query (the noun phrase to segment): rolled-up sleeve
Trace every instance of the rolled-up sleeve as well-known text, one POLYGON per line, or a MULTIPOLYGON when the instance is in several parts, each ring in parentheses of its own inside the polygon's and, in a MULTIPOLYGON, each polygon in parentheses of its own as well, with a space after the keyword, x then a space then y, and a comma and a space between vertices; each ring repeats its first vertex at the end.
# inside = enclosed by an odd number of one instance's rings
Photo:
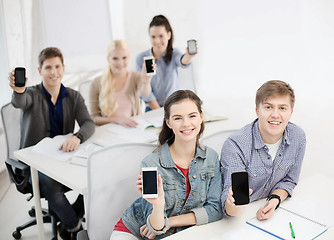
POLYGON ((169 228, 169 223, 168 219, 166 215, 164 217, 165 225, 164 223, 164 228, 160 230, 155 230, 152 226, 150 222, 150 218, 151 214, 147 217, 146 225, 150 231, 151 232, 156 235, 160 235, 166 233, 169 228))
POLYGON ((76 133, 81 136, 80 137, 82 140, 82 142, 86 141, 88 138, 92 136, 95 130, 95 124, 93 120, 91 118, 89 114, 83 98, 79 93, 78 95, 78 100, 76 110, 75 108, 76 114, 76 119, 80 127, 79 131, 76 133))

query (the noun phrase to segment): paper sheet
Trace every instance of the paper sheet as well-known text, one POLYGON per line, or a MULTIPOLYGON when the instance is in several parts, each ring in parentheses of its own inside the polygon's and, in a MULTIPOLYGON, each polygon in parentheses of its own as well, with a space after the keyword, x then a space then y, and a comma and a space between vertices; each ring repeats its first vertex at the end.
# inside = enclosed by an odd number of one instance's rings
POLYGON ((56 136, 53 138, 47 137, 43 139, 39 142, 32 148, 32 152, 38 154, 44 155, 57 160, 65 162, 69 160, 75 153, 76 152, 65 152, 61 150, 59 150, 59 148, 67 139, 71 138, 73 134, 71 132, 70 134, 64 135, 60 135, 56 136))
POLYGON ((111 124, 111 126, 108 130, 118 135, 118 137, 119 137, 131 142, 153 142, 157 140, 158 136, 155 134, 151 132, 145 130, 141 128, 127 128, 123 126, 116 124, 111 124))

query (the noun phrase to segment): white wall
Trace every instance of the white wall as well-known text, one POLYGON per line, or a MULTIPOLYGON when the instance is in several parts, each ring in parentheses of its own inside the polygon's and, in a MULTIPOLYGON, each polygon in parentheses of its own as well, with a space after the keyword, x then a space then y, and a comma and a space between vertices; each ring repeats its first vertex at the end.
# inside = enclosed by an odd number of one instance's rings
MULTIPOLYGON (((173 29, 174 35, 174 47, 179 49, 180 51, 185 52, 186 48, 186 41, 189 39, 200 39, 199 23, 198 25, 199 17, 198 0, 171 0, 167 1, 163 0, 143 0, 139 1, 127 0, 123 0, 124 8, 124 22, 125 40, 129 45, 131 52, 131 67, 135 68, 135 58, 137 54, 151 47, 148 31, 149 24, 154 16, 161 14, 167 17, 173 29)), ((200 41, 199 44, 201 46, 200 41)))
POLYGON ((199 74, 201 94, 205 97, 211 98, 222 96, 254 96, 256 89, 265 81, 271 79, 281 79, 289 82, 296 91, 299 98, 319 100, 326 98, 333 99, 334 75, 333 67, 334 61, 334 2, 329 0, 317 0, 297 1, 283 0, 279 1, 269 0, 255 0, 251 1, 243 0, 232 1, 222 0, 200 1, 200 19, 201 45, 199 74))
MULTIPOLYGON (((67 1, 35 0, 1 0, 7 51, 9 55, 7 63, 8 68, 24 62, 31 62, 31 69, 35 70, 38 52, 47 44, 58 45, 63 50, 69 71, 73 69, 91 69, 95 63, 102 68, 105 64, 105 50, 109 41, 108 36, 123 37, 130 47, 132 58, 130 67, 134 69, 135 55, 149 48, 148 25, 154 15, 163 14, 168 17, 174 30, 175 38, 175 47, 184 52, 187 39, 198 39, 199 53, 194 60, 198 92, 206 107, 212 112, 229 116, 238 115, 246 124, 254 116, 254 98, 256 89, 268 79, 280 79, 289 82, 296 91, 296 103, 293 119, 307 131, 308 142, 319 151, 306 152, 309 161, 316 161, 318 152, 323 150, 321 145, 324 140, 333 142, 334 92, 334 1, 330 0, 204 0, 142 0, 138 1, 132 0, 67 1), (97 19, 104 19, 105 23, 89 25, 97 19), (212 109, 213 102, 222 103, 220 108, 212 109), (74 52, 73 46, 78 42, 80 52, 74 52), (42 24, 53 27, 43 30, 42 24), (94 57, 101 55, 99 61, 91 55, 93 49, 94 57), (308 135, 309 129, 313 130, 313 134, 308 135), (70 15, 69 22, 63 20, 70 15), (76 8, 77 3, 83 4, 76 8), (78 20, 75 25, 77 29, 72 26, 78 20), (25 21, 19 21, 23 17, 25 21)), ((0 67, 0 98, 2 103, 4 98, 9 101, 7 76, 8 69, 4 70, 6 63, 0 67)), ((328 158, 322 160, 323 170, 332 174, 334 167, 332 162, 333 150, 325 149, 328 158)), ((5 44, 1 42, 0 52, 5 44)))

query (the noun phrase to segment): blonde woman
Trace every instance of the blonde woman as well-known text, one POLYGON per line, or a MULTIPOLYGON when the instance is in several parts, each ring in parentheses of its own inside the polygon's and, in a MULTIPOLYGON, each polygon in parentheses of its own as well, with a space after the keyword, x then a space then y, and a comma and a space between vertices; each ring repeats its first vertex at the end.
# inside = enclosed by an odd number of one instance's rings
POLYGON ((147 77, 143 66, 142 72, 132 72, 127 70, 130 55, 128 46, 123 40, 114 40, 108 47, 107 59, 109 63, 104 72, 103 75, 93 80, 90 87, 90 108, 92 117, 96 125, 101 125, 109 123, 113 123, 120 124, 127 127, 136 127, 137 124, 131 117, 140 113, 140 100, 139 96, 147 97, 151 92, 151 88, 150 83, 151 77, 147 77))

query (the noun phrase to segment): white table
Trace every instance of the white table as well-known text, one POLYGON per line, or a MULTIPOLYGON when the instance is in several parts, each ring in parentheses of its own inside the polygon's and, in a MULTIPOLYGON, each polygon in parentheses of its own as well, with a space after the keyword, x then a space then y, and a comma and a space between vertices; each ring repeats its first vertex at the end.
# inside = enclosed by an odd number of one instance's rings
MULTIPOLYGON (((206 240, 217 239, 225 233, 236 231, 245 227, 246 221, 254 217, 258 209, 265 204, 265 200, 263 199, 251 203, 246 207, 240 216, 229 218, 224 218, 221 220, 211 223, 199 226, 194 226, 165 238, 167 240, 182 240, 187 239, 200 240, 204 239, 206 240)), ((293 197, 304 196, 306 195, 315 200, 320 201, 324 204, 334 207, 333 198, 334 200, 334 178, 321 175, 314 175, 301 180, 295 189, 293 197), (321 196, 320 193, 324 193, 321 196)), ((334 239, 334 227, 330 227, 326 232, 316 239, 323 240, 334 239)), ((265 239, 278 239, 258 230, 257 234, 264 234, 265 239)), ((246 238, 252 240, 252 236, 246 238)))
MULTIPOLYGON (((32 183, 33 188, 37 222, 40 239, 44 239, 44 226, 43 226, 39 187, 38 172, 39 171, 61 183, 81 194, 85 197, 87 192, 87 169, 84 167, 56 160, 51 157, 47 157, 43 155, 36 154, 31 152, 32 147, 28 147, 14 152, 14 156, 18 159, 31 167, 32 183)), ((88 141, 93 141, 97 139, 114 139, 114 142, 121 143, 127 140, 125 140, 120 138, 115 134, 108 130, 111 126, 107 124, 96 128, 95 133, 88 141)), ((208 135, 220 130, 236 129, 236 121, 225 120, 205 124, 206 128, 204 136, 208 135)), ((137 116, 137 118, 147 118, 159 116, 163 116, 163 109, 153 110, 142 115, 137 116)), ((158 134, 159 130, 157 129, 148 129, 147 131, 158 134)))

